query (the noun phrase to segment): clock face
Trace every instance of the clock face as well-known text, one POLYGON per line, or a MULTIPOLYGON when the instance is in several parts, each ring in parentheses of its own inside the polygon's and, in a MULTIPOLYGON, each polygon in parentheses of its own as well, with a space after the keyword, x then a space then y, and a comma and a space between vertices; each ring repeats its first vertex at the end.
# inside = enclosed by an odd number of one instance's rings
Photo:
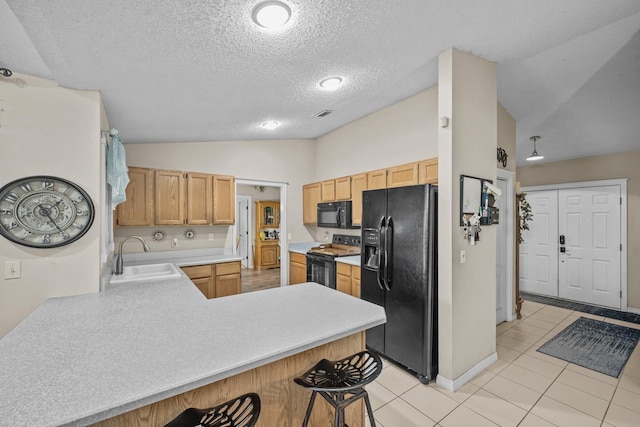
POLYGON ((33 176, 14 181, 0 188, 0 234, 13 242, 34 248, 50 248, 62 246, 71 243, 84 235, 89 229, 94 219, 94 206, 89 196, 82 188, 71 182, 60 178, 49 176, 33 176))

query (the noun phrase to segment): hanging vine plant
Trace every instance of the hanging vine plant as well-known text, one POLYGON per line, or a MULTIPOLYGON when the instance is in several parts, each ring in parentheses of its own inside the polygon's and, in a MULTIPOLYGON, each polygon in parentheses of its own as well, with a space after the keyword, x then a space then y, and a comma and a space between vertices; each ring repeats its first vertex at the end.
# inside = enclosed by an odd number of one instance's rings
POLYGON ((519 203, 520 227, 519 243, 524 243, 523 233, 525 230, 529 230, 529 221, 531 221, 533 217, 531 210, 531 206, 526 199, 526 193, 520 193, 517 195, 519 203))

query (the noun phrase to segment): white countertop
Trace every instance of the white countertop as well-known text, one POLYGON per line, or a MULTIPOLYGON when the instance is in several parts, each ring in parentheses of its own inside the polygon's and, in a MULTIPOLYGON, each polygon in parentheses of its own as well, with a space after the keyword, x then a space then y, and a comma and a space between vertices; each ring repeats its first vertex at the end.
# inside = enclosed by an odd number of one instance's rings
POLYGON ((289 252, 299 253, 301 254, 305 254, 313 247, 315 247, 320 245, 323 243, 317 242, 304 242, 300 243, 290 243, 288 247, 289 252))
POLYGON ((116 285, 101 293, 49 299, 0 341, 0 424, 15 426, 87 425, 309 349, 384 323, 386 319, 383 308, 314 283, 272 289, 216 299, 207 300, 185 276, 181 278, 116 285))
POLYGON ((359 255, 354 255, 356 256, 336 257, 335 259, 337 263, 343 263, 352 265, 356 266, 360 266, 361 264, 361 256, 359 255))

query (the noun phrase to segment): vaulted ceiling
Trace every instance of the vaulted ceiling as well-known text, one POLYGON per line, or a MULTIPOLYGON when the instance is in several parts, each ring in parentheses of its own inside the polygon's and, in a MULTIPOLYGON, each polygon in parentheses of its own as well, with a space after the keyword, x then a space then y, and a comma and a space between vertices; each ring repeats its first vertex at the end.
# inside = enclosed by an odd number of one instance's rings
POLYGON ((541 135, 538 148, 548 162, 640 148, 640 2, 636 0, 387 0, 383 1, 305 0, 283 0, 293 12, 290 21, 281 30, 267 30, 252 22, 252 13, 259 0, 0 0, 0 66, 14 71, 56 80, 61 86, 101 91, 112 126, 119 128, 125 143, 266 139, 314 138, 436 84, 438 54, 452 46, 498 63, 498 98, 517 121, 518 164, 522 164, 532 148, 529 136, 541 135), (317 86, 322 78, 339 75, 345 83, 332 93, 317 86), (268 120, 280 121, 281 126, 270 132, 259 125, 268 120), (318 119, 314 114, 327 108, 332 114, 318 119))

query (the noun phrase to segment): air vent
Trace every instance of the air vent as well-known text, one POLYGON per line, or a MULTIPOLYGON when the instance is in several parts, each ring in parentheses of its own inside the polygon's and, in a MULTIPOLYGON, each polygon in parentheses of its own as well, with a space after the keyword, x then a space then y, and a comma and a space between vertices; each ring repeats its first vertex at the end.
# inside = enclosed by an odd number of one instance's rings
POLYGON ((322 110, 315 114, 314 113, 314 117, 324 117, 332 113, 332 110, 322 110))

